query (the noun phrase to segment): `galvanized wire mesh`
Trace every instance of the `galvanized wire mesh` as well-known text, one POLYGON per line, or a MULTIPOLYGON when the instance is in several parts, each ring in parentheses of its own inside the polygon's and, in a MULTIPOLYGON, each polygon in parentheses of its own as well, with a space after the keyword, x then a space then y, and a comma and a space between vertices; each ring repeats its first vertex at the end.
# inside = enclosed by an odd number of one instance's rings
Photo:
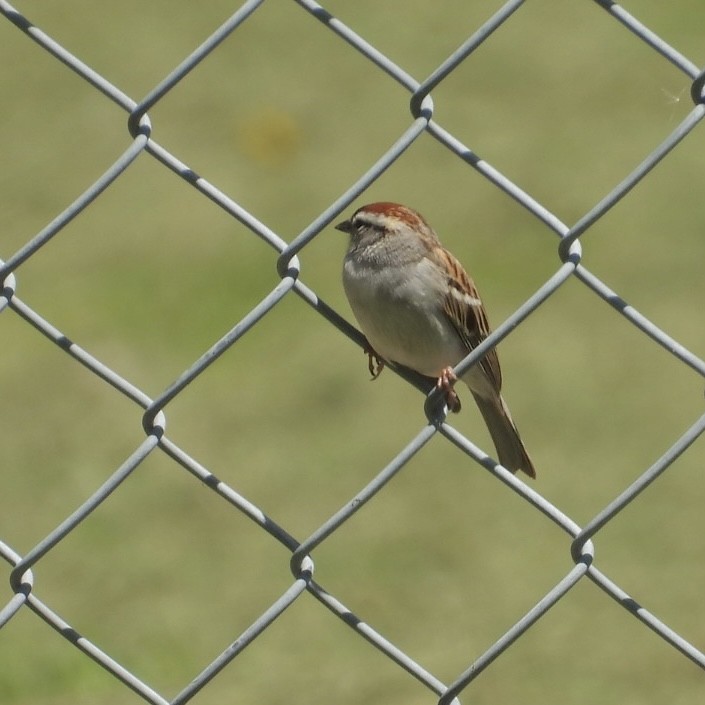
POLYGON ((597 300, 603 300, 643 334, 643 345, 656 343, 699 377, 705 377, 705 361, 629 304, 582 262, 582 238, 632 189, 639 186, 653 168, 698 126, 705 113, 705 73, 621 6, 608 0, 596 0, 609 16, 680 71, 691 82, 693 107, 682 122, 603 198, 571 227, 469 148, 437 119, 432 93, 483 45, 510 22, 518 22, 522 0, 507 2, 421 82, 371 44, 353 26, 344 23, 316 1, 297 0, 298 7, 407 91, 412 119, 397 140, 347 191, 321 211, 299 235, 288 241, 153 138, 149 113, 201 63, 209 58, 263 5, 263 0, 246 1, 197 48, 139 101, 129 96, 51 37, 51 28, 38 28, 18 9, 0 0, 2 16, 30 39, 127 113, 130 144, 107 170, 51 222, 13 252, 3 252, 0 326, 13 314, 34 328, 82 367, 142 410, 144 439, 90 496, 23 554, 0 540, 0 553, 8 564, 11 595, 0 612, 0 626, 6 627, 29 609, 67 640, 67 648, 76 648, 148 703, 187 703, 247 649, 257 649, 257 639, 297 601, 311 596, 399 668, 399 678, 414 677, 438 703, 472 702, 474 680, 524 635, 579 583, 591 582, 613 599, 622 609, 703 670, 705 654, 619 586, 619 577, 606 574, 596 562, 593 539, 682 455, 705 430, 705 413, 695 419, 666 452, 588 521, 580 524, 541 494, 540 484, 530 486, 507 472, 441 415, 432 397, 425 406, 428 421, 386 467, 307 537, 300 540, 248 498, 215 476, 212 471, 166 435, 166 417, 171 403, 237 342, 256 335, 260 321, 293 294, 358 346, 364 339, 342 314, 328 305, 299 277, 307 246, 407 152, 422 135, 431 135, 438 143, 526 209, 558 237, 556 271, 457 368, 464 371, 548 301, 568 281, 579 281, 597 300), (391 489, 387 483, 433 438, 442 437, 479 463, 511 490, 564 531, 572 565, 545 593, 535 595, 535 605, 524 614, 512 616, 514 623, 450 679, 442 679, 384 636, 383 629, 359 617, 315 579, 314 552, 351 519, 365 504, 391 489), (265 242, 274 252, 280 281, 231 329, 158 394, 151 396, 57 329, 50 319, 21 299, 22 267, 131 169, 141 155, 148 155, 265 242), (52 607, 52 596, 35 587, 35 576, 45 559, 114 493, 150 455, 161 453, 202 483, 289 552, 292 579, 286 589, 199 673, 183 673, 181 692, 173 696, 155 691, 143 678, 138 667, 129 668, 90 634, 79 634, 52 607))

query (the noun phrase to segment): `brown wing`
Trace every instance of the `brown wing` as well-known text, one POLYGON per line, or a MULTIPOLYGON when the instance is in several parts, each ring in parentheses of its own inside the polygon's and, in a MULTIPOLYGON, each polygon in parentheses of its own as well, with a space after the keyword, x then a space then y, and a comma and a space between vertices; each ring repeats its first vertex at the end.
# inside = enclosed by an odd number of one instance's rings
MULTIPOLYGON (((469 352, 472 350, 490 334, 490 328, 486 313, 478 292, 472 280, 455 257, 445 249, 436 250, 438 257, 442 259, 449 273, 448 283, 450 292, 446 295, 444 306, 445 311, 469 352)), ((478 363, 499 393, 501 389, 502 379, 498 357, 494 347, 478 363)))

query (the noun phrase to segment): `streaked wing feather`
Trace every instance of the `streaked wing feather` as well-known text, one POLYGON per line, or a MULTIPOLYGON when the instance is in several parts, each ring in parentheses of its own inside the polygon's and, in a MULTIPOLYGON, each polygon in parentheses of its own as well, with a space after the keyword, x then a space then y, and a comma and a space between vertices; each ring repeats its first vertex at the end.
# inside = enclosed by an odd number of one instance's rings
MULTIPOLYGON (((442 255, 449 272, 449 293, 445 299, 444 309, 449 318, 469 352, 473 349, 489 335, 491 330, 484 307, 473 281, 465 271, 459 261, 447 250, 442 250, 442 255)), ((479 364, 498 392, 502 389, 501 371, 496 351, 493 347, 480 361, 479 364)))

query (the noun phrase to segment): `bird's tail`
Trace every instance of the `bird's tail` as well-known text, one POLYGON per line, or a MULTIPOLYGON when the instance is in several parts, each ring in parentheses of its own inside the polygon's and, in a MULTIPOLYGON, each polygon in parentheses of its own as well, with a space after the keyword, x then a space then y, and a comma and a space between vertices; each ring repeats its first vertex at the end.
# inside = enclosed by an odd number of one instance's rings
POLYGON ((512 472, 522 471, 533 478, 536 476, 535 469, 512 418, 509 410, 501 395, 497 394, 489 397, 481 396, 473 392, 474 397, 495 446, 500 464, 512 472))

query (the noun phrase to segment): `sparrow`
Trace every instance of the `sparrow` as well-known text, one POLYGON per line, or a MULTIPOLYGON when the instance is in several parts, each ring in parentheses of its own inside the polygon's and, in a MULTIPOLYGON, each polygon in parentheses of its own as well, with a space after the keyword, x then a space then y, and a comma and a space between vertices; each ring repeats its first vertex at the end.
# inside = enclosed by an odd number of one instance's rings
MULTIPOLYGON (((458 260, 442 245, 433 229, 418 212, 403 205, 389 202, 378 202, 359 207, 350 218, 336 225, 336 229, 348 234, 349 242, 343 265, 343 286, 353 313, 369 344, 369 366, 374 379, 382 371, 385 361, 400 364, 436 381, 437 386, 445 391, 448 408, 457 412, 461 406, 453 386, 457 378, 452 369, 491 333, 488 318, 477 288, 458 260)), ((521 471, 534 478, 535 469, 501 393, 502 377, 496 349, 491 349, 460 378, 470 390, 490 433, 501 465, 511 472, 521 471)))

